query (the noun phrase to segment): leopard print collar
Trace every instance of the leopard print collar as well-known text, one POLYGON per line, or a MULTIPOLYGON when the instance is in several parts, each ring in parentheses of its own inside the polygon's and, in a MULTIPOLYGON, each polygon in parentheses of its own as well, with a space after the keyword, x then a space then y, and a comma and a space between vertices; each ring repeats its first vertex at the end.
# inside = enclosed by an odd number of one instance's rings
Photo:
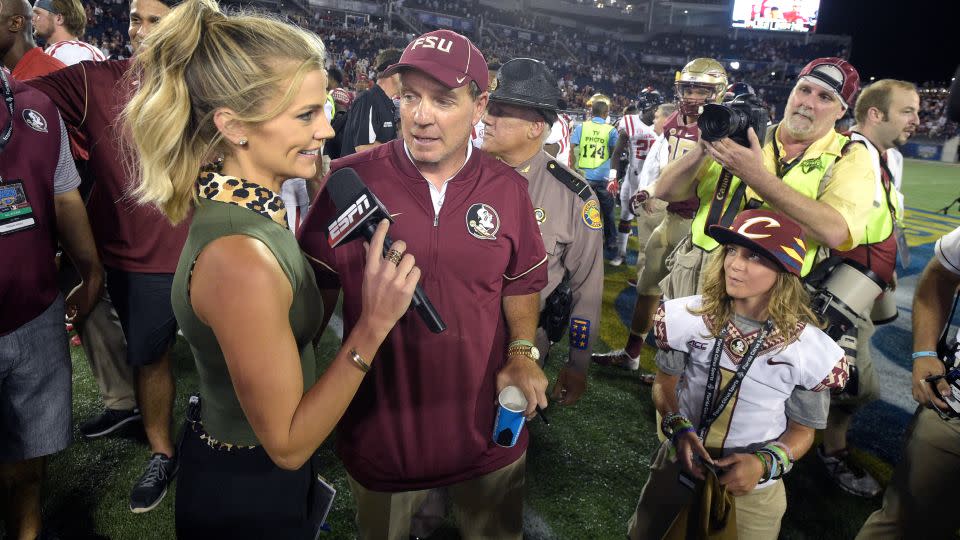
POLYGON ((230 176, 226 176, 210 171, 201 173, 198 178, 198 195, 202 198, 244 207, 272 220, 288 229, 287 212, 281 196, 273 191, 258 184, 230 176))

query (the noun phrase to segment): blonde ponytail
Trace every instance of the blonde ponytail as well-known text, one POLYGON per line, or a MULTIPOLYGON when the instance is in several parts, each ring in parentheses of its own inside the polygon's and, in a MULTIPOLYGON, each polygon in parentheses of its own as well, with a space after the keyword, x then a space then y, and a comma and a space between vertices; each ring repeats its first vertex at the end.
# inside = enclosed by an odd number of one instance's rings
POLYGON ((265 16, 250 14, 224 15, 214 0, 187 0, 165 16, 141 47, 131 73, 139 79, 137 91, 123 111, 124 125, 133 146, 134 168, 140 180, 132 192, 139 203, 156 205, 174 225, 183 220, 189 213, 195 193, 195 184, 200 167, 216 154, 230 152, 213 121, 214 112, 221 108, 232 109, 238 121, 251 124, 265 121, 277 115, 288 106, 307 73, 324 68, 325 50, 319 37, 286 23, 265 16), (277 105, 267 110, 266 102, 282 95, 277 105))

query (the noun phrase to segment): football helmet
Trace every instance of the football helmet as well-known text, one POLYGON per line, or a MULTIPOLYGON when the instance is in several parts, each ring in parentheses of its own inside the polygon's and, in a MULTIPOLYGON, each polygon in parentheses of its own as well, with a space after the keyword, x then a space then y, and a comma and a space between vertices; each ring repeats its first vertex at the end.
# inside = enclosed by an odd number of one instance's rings
POLYGON ((732 100, 738 96, 746 94, 747 95, 756 95, 754 88, 746 82, 737 82, 728 86, 725 92, 724 102, 732 100))
POLYGON ((609 107, 611 103, 610 98, 605 95, 601 93, 596 93, 587 100, 586 105, 587 107, 591 107, 595 102, 601 102, 605 103, 609 107))
POLYGON ((684 66, 682 70, 677 73, 675 79, 675 90, 678 107, 683 115, 687 117, 699 117, 701 107, 708 103, 721 103, 727 86, 727 75, 725 69, 718 61, 708 58, 696 58, 684 66), (683 94, 684 88, 705 88, 711 93, 706 99, 684 98, 683 94))
POLYGON ((661 94, 655 90, 645 89, 639 94, 637 101, 637 107, 640 112, 644 112, 657 107, 658 107, 665 102, 661 94))

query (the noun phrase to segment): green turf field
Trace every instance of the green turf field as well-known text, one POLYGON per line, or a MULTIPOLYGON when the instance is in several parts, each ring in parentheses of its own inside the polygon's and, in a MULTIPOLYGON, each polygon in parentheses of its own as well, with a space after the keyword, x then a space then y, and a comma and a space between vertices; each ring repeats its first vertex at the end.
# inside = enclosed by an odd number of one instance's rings
MULTIPOLYGON (((649 388, 640 385, 633 374, 611 368, 592 368, 589 391, 573 408, 550 407, 551 427, 537 421, 528 425, 533 437, 528 456, 527 538, 590 539, 618 539, 624 536, 625 522, 633 510, 647 474, 645 468, 656 445, 653 407, 649 388)), ((100 538, 142 540, 173 538, 173 493, 154 511, 136 516, 127 510, 128 492, 148 456, 148 449, 137 434, 85 442, 74 432, 78 442, 51 460, 44 504, 45 522, 66 539, 100 538)), ((864 500, 842 495, 825 476, 814 455, 803 459, 787 478, 788 508, 783 524, 782 538, 851 539, 868 514, 880 506, 880 499, 864 500)), ((908 206, 934 211, 960 195, 960 167, 911 161, 907 163, 904 183, 908 206)), ((625 266, 615 268, 608 265, 599 350, 622 346, 627 331, 611 305, 635 269, 625 266)), ((340 492, 330 522, 334 531, 326 538, 353 538, 352 504, 345 476, 327 443, 322 450, 327 470, 323 471, 340 492)), ((97 389, 80 348, 73 348, 75 424, 97 413, 100 407, 97 389)), ((178 394, 175 418, 181 419, 187 394, 197 388, 197 378, 187 345, 181 340, 174 349, 178 394)), ((892 466, 858 453, 863 465, 887 481, 892 466)), ((552 381, 566 348, 565 341, 553 350, 547 372, 552 381)), ((337 341, 329 332, 321 342, 320 358, 330 358, 337 341)), ((454 527, 448 524, 433 538, 457 538, 454 527)), ((643 362, 647 369, 653 366, 648 350, 643 362)), ((891 440, 888 444, 900 445, 901 440, 891 440)))

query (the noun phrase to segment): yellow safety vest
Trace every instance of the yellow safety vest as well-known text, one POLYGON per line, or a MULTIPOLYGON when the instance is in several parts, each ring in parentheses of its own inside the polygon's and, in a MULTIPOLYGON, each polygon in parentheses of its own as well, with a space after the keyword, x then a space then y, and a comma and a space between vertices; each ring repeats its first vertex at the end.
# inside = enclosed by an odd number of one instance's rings
POLYGON ((581 135, 578 147, 577 168, 582 169, 594 169, 599 167, 610 158, 609 144, 610 134, 613 128, 606 124, 599 124, 592 121, 583 122, 581 129, 581 135))
MULTIPOLYGON (((804 155, 802 160, 788 170, 782 177, 782 181, 796 191, 811 199, 816 199, 819 193, 820 185, 827 172, 839 158, 841 154, 828 151, 818 156, 808 157, 804 155)), ((709 213, 716 194, 716 190, 722 167, 713 160, 696 188, 700 204, 691 226, 692 241, 695 245, 709 252, 715 249, 719 244, 705 230, 709 213)), ((735 193, 742 183, 740 179, 734 176, 725 197, 720 215, 726 215, 729 209, 732 213, 731 217, 744 209, 749 201, 746 196, 739 197, 738 206, 734 213, 729 207, 735 193)), ((802 277, 806 275, 812 267, 820 244, 809 237, 806 241, 807 250, 801 273, 802 277)), ((831 148, 843 148, 850 138, 836 133, 839 142, 831 148)), ((763 203, 759 207, 770 209, 770 206, 756 197, 751 198, 763 203)), ((769 144, 777 144, 772 136, 769 144)))

